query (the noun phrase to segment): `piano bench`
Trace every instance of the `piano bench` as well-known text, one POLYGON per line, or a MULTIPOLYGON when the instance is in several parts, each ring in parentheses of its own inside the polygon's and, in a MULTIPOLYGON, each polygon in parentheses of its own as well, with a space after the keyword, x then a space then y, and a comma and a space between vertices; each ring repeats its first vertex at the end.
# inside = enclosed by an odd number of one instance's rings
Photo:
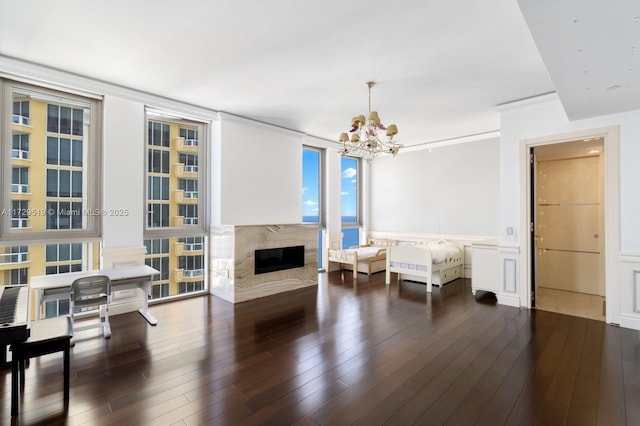
POLYGON ((71 320, 67 315, 53 318, 30 322, 30 336, 26 341, 11 343, 12 359, 12 388, 11 413, 12 417, 18 415, 18 401, 19 395, 18 380, 22 391, 25 384, 25 363, 31 358, 62 351, 63 355, 64 395, 64 403, 65 411, 68 407, 69 398, 70 366, 70 344, 73 334, 71 320))

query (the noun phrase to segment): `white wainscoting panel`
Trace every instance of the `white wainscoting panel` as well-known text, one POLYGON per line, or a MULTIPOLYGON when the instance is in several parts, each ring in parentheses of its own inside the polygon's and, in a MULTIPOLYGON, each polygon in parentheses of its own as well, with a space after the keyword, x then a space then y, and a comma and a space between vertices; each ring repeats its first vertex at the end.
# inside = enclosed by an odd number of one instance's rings
POLYGON ((640 314, 640 270, 633 270, 633 278, 632 282, 633 286, 633 312, 640 314))
POLYGON ((640 254, 636 253, 625 253, 620 255, 618 264, 619 268, 620 304, 620 321, 619 325, 622 327, 640 330, 640 254))
POLYGON ((517 280, 516 271, 517 271, 515 259, 503 259, 503 291, 509 293, 516 293, 517 288, 516 285, 517 280))
POLYGON ((526 300, 521 300, 520 290, 518 277, 519 259, 519 247, 499 246, 498 251, 500 262, 500 278, 501 282, 500 289, 497 295, 497 300, 499 304, 521 308, 519 307, 527 306, 526 300))

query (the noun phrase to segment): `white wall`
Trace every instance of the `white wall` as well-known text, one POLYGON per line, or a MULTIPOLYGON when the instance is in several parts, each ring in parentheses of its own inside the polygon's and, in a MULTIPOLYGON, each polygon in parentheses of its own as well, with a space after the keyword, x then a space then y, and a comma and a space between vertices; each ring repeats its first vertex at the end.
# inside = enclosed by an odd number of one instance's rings
POLYGON ((290 224, 302 222, 302 152, 303 134, 243 119, 223 115, 221 122, 221 150, 220 193, 221 225, 290 224))
POLYGON ((371 191, 370 196, 369 227, 370 231, 387 232, 479 236, 494 236, 498 234, 499 214, 500 176, 499 139, 488 139, 440 147, 428 150, 402 152, 395 157, 386 156, 375 159, 370 166, 371 191))

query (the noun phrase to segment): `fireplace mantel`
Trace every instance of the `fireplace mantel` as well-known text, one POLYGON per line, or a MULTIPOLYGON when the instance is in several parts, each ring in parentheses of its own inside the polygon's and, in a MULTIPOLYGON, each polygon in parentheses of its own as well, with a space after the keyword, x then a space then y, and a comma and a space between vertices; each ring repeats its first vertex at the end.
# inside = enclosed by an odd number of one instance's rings
POLYGON ((213 227, 211 231, 211 293, 233 303, 237 303, 318 284, 317 250, 318 240, 318 225, 286 224, 283 225, 222 225, 213 227), (255 275, 255 250, 279 248, 292 246, 304 246, 304 266, 291 269, 281 270, 255 275))

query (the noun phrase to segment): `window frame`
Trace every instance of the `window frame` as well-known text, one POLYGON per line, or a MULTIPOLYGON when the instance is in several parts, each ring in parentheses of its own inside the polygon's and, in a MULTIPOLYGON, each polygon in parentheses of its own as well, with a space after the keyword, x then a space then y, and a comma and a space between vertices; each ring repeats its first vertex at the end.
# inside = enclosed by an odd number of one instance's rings
POLYGON ((342 191, 342 171, 342 158, 348 158, 356 161, 357 166, 356 175, 357 183, 356 188, 357 192, 356 201, 356 220, 352 222, 343 222, 342 219, 343 215, 341 210, 341 221, 342 227, 347 228, 353 228, 362 226, 362 159, 358 157, 346 156, 341 156, 341 193, 342 191))
POLYGON ((324 261, 323 256, 325 243, 324 238, 326 231, 325 193, 326 177, 326 148, 323 148, 302 144, 302 156, 301 160, 303 193, 302 191, 302 224, 318 225, 318 269, 323 270, 324 261), (317 178, 318 190, 317 204, 317 211, 318 222, 305 220, 305 194, 304 190, 305 184, 305 151, 317 154, 317 165, 318 171, 317 178))
POLYGON ((30 182, 29 176, 30 172, 29 167, 23 166, 12 166, 12 171, 11 192, 14 194, 26 194, 30 192, 30 182), (16 171, 18 172, 17 175, 18 178, 16 183, 16 171))
MULTIPOLYGON (((302 223, 309 224, 315 224, 317 223, 320 229, 325 229, 326 225, 325 220, 326 220, 325 207, 325 161, 326 149, 316 147, 308 145, 302 145, 303 155, 305 150, 316 152, 318 153, 318 222, 312 222, 304 221, 304 215, 303 213, 302 223)), ((304 199, 302 201, 304 204, 304 199)))
MULTIPOLYGON (((103 109, 102 96, 84 96, 66 91, 62 88, 44 87, 8 79, 0 78, 1 101, 0 106, 0 129, 3 172, 0 176, 0 196, 4 206, 10 206, 12 199, 11 187, 12 177, 13 141, 12 127, 14 94, 18 93, 28 97, 60 106, 89 108, 86 119, 90 126, 90 131, 81 136, 87 145, 86 162, 82 167, 83 172, 87 174, 83 197, 84 208, 88 211, 102 211, 102 113, 103 109)), ((86 242, 99 240, 102 236, 102 215, 83 215, 83 229, 62 229, 24 230, 11 227, 11 214, 2 214, 0 220, 0 237, 2 245, 29 244, 45 244, 54 242, 86 242)), ((29 151, 33 149, 34 138, 28 137, 29 151)), ((45 119, 43 132, 47 135, 47 120, 45 119)), ((29 104, 31 127, 33 107, 29 104)), ((46 154, 43 166, 47 170, 46 154)), ((72 115, 71 133, 73 133, 73 113, 72 115)), ((46 139, 42 143, 46 151, 46 139)))
MULTIPOLYGON (((144 157, 145 183, 143 200, 144 206, 143 228, 144 240, 151 239, 196 236, 207 236, 206 224, 209 216, 208 187, 207 183, 209 134, 211 130, 212 122, 183 117, 178 113, 166 111, 145 107, 145 141, 144 145, 145 153, 144 157), (172 169, 178 162, 179 158, 173 162, 169 161, 169 173, 149 172, 149 150, 155 150, 165 148, 171 149, 171 140, 165 145, 149 144, 149 121, 159 122, 157 121, 172 123, 189 127, 198 127, 198 167, 197 178, 191 179, 197 181, 198 203, 198 217, 197 224, 175 226, 171 225, 171 215, 169 211, 169 227, 150 227, 148 223, 149 213, 148 204, 164 204, 171 205, 171 194, 168 200, 153 200, 149 198, 149 177, 164 175, 169 178, 172 169)), ((176 205, 181 204, 175 201, 176 205)), ((176 187, 178 182, 177 178, 176 187)))
MULTIPOLYGON (((206 293, 208 289, 206 282, 208 260, 207 255, 207 242, 210 210, 208 189, 210 159, 208 156, 213 122, 162 110, 146 107, 145 112, 145 174, 143 232, 145 244, 153 244, 153 240, 167 240, 172 259, 167 262, 168 269, 166 275, 162 269, 160 275, 154 276, 152 284, 152 302, 163 301, 206 293), (196 292, 181 293, 180 288, 197 288, 188 284, 181 286, 184 278, 179 278, 177 265, 180 256, 197 257, 202 264, 203 287, 196 292), (180 169, 180 156, 182 149, 175 145, 177 137, 181 139, 184 127, 186 136, 194 137, 197 131, 197 143, 183 144, 197 160, 197 171, 180 169), (167 200, 151 200, 152 177, 165 177, 169 179, 170 194, 167 200), (167 226, 150 226, 149 208, 153 204, 167 207, 167 226), (184 238, 199 238, 202 242, 202 254, 191 253, 177 254, 178 244, 184 238), (185 216, 183 221, 177 220, 181 205, 185 205, 185 209, 197 211, 197 219, 185 216), (154 127, 149 128, 151 122, 169 123, 169 129, 166 133, 161 130, 154 132, 154 127), (150 170, 151 166, 157 165, 153 163, 158 157, 162 157, 162 167, 156 167, 156 171, 150 170), (191 181, 183 190, 181 201, 179 192, 182 179, 191 181), (169 152, 166 157, 168 161, 168 173, 165 164, 163 155, 151 150, 169 152), (159 134, 163 135, 161 140, 153 139, 154 144, 150 144, 151 138, 159 134), (189 188, 194 189, 193 193, 187 194, 189 188), (164 139, 168 132, 169 140, 164 139)), ((169 259, 169 254, 146 253, 144 263, 153 265, 164 258, 169 259)))
MULTIPOLYGON (((363 162, 362 158, 353 156, 341 156, 341 163, 340 171, 341 177, 341 194, 342 192, 342 180, 344 179, 342 176, 343 170, 342 161, 345 157, 356 161, 357 168, 355 178, 356 176, 356 188, 357 192, 356 199, 356 220, 352 222, 346 222, 342 220, 344 216, 341 208, 340 216, 341 230, 348 229, 358 229, 358 239, 361 240, 362 222, 362 201, 363 197, 362 190, 363 162)), ((342 244, 345 249, 349 247, 344 247, 344 236, 343 239, 342 244)), ((341 207, 342 205, 342 196, 341 197, 341 207)))

